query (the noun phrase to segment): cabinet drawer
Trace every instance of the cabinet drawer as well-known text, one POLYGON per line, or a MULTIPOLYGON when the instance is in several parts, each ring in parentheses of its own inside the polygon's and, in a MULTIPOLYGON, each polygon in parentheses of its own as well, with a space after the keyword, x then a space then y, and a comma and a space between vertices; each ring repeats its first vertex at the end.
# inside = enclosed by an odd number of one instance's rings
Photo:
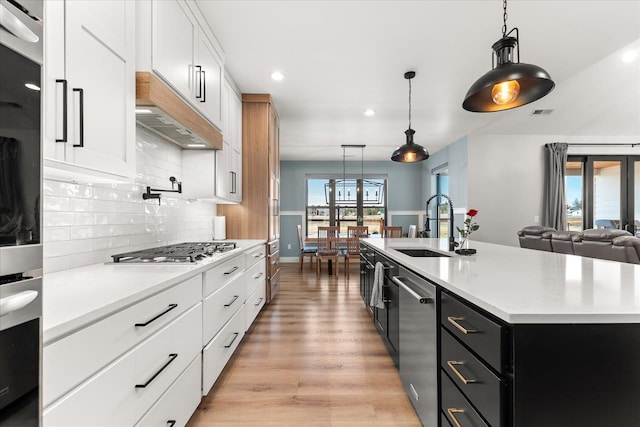
MULTIPOLYGON (((462 427, 490 427, 480 416, 465 397, 456 387, 446 375, 442 375, 442 401, 442 416, 448 421, 451 426, 462 427)), ((448 425, 443 422, 443 426, 448 425)))
POLYGON ((160 398, 140 421, 135 425, 138 427, 165 427, 169 426, 176 427, 184 427, 201 401, 201 368, 202 370, 201 354, 198 354, 196 357, 170 388, 160 398))
POLYGON ((279 240, 274 240, 267 243, 268 249, 268 255, 271 255, 279 251, 279 240))
POLYGON ((244 336, 245 317, 244 308, 241 308, 232 318, 218 334, 203 350, 203 388, 202 392, 204 396, 209 392, 228 361, 244 336))
POLYGON ((266 266, 264 261, 257 263, 247 270, 245 274, 245 279, 247 291, 247 295, 251 295, 256 290, 258 286, 264 286, 264 282, 266 278, 266 266))
POLYGON ((245 256, 237 256, 223 263, 212 268, 204 273, 204 283, 203 296, 207 296, 218 289, 219 289, 232 279, 237 276, 242 274, 245 268, 245 256))
POLYGON ((203 326, 202 345, 206 345, 220 330, 224 325, 240 308, 244 303, 246 299, 246 287, 244 281, 244 276, 240 276, 225 285, 220 289, 212 294, 204 300, 203 326))
POLYGON ((245 254, 246 261, 246 268, 250 268, 256 263, 266 257, 266 245, 262 245, 258 247, 253 249, 245 254))
POLYGON ((452 296, 443 292, 441 300, 441 321, 442 325, 489 364, 497 371, 502 372, 505 361, 504 353, 505 349, 504 342, 505 328, 452 296))
POLYGON ((497 427, 502 426, 502 419, 503 397, 506 391, 504 382, 492 372, 476 357, 447 332, 444 328, 441 333, 441 364, 443 370, 463 393, 474 406, 492 426, 497 427))
POLYGON ((111 316, 91 325, 60 340, 47 345, 43 349, 43 407, 47 406, 143 340, 166 325, 201 300, 202 275, 192 278, 111 316))
POLYGON ((202 305, 198 304, 169 325, 111 364, 81 385, 44 410, 43 415, 44 425, 65 427, 78 426, 118 426, 133 425, 167 389, 184 370, 201 350, 200 336, 201 332, 202 305))
POLYGON ((271 276, 277 271, 279 270, 280 266, 280 252, 276 252, 268 256, 267 260, 268 264, 267 269, 268 267, 268 275, 271 276))
POLYGON ((271 288, 271 294, 270 298, 273 299, 277 293, 279 288, 280 282, 280 269, 278 269, 271 277, 269 280, 270 290, 271 288))
POLYGON ((263 280, 261 287, 260 285, 247 300, 245 306, 246 316, 245 331, 249 329, 252 324, 260 311, 265 304, 266 300, 266 288, 263 280))

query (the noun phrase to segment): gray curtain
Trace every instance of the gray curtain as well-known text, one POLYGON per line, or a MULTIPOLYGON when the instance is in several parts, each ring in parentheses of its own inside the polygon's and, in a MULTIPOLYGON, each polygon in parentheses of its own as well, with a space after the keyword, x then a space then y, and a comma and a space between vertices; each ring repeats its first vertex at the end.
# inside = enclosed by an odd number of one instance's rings
POLYGON ((544 188, 542 225, 554 228, 558 230, 567 230, 567 225, 565 191, 565 179, 568 143, 549 143, 545 145, 545 165, 544 188))

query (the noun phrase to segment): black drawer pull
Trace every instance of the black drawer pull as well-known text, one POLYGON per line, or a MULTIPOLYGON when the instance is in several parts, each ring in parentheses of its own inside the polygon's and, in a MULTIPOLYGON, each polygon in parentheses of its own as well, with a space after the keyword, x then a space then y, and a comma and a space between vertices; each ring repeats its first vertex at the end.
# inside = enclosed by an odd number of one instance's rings
POLYGON ((460 361, 447 361, 447 364, 449 367, 464 384, 478 383, 478 381, 474 379, 468 379, 463 376, 461 372, 457 371, 459 370, 454 367, 456 366, 460 366, 465 364, 464 362, 460 361))
POLYGON ((225 304, 224 303, 224 307, 229 307, 235 303, 235 301, 240 297, 237 295, 235 295, 229 303, 225 304))
POLYGON ((204 68, 201 73, 202 73, 201 81, 202 87, 202 99, 199 101, 202 102, 206 102, 206 76, 204 68))
POLYGON ((253 276, 254 279, 257 279, 263 276, 264 274, 265 273, 261 272, 253 276))
POLYGON ((176 420, 168 420, 167 423, 168 427, 174 427, 176 423, 176 420))
POLYGON ((79 96, 79 144, 73 144, 73 147, 80 147, 80 148, 84 147, 84 92, 82 88, 73 88, 72 91, 74 92, 78 92, 79 96))
POLYGON ((202 68, 199 64, 194 67, 198 70, 196 70, 196 74, 198 78, 198 93, 199 94, 195 95, 196 99, 200 99, 202 96, 202 68))
POLYGON ((163 316, 178 306, 178 304, 169 304, 168 308, 164 311, 146 322, 142 323, 137 323, 136 322, 135 327, 145 327, 154 321, 163 316))
POLYGON ((67 97, 67 87, 68 83, 66 79, 56 79, 56 83, 62 83, 63 87, 63 104, 62 119, 63 123, 62 134, 62 139, 55 139, 55 142, 67 142, 67 132, 68 128, 67 123, 68 106, 67 97))
POLYGON ((255 258, 263 258, 264 256, 265 255, 261 252, 257 253, 252 256, 255 258))
POLYGON ((224 348, 230 348, 233 344, 239 335, 239 333, 235 333, 232 335, 234 335, 230 342, 226 345, 225 344, 224 348))
POLYGON ((459 413, 465 413, 464 409, 454 408, 449 408, 448 407, 447 412, 455 425, 455 427, 463 427, 460 423, 456 418, 454 414, 459 413))
POLYGON ((145 388, 164 370, 178 357, 178 354, 169 354, 169 358, 170 360, 165 363, 146 383, 142 384, 137 384, 136 383, 135 388, 145 388))
POLYGON ((466 320, 465 319, 464 317, 456 317, 450 316, 446 318, 450 323, 464 334, 477 333, 478 331, 474 329, 468 329, 464 327, 460 324, 457 322, 462 321, 466 320))
POLYGON ((264 298, 261 297, 257 303, 255 305, 256 307, 260 305, 264 299, 264 298))
POLYGON ((239 269, 239 268, 240 267, 236 266, 234 267, 229 271, 224 273, 224 275, 229 275, 233 273, 239 269))

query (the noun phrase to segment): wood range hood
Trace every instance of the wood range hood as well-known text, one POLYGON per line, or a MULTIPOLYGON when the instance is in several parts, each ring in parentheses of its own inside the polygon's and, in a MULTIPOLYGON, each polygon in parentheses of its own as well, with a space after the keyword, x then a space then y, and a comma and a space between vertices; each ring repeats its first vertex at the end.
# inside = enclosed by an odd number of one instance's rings
POLYGON ((180 97, 161 80, 151 72, 136 72, 136 123, 167 140, 176 144, 185 149, 210 149, 218 150, 222 149, 222 134, 192 107, 180 97))

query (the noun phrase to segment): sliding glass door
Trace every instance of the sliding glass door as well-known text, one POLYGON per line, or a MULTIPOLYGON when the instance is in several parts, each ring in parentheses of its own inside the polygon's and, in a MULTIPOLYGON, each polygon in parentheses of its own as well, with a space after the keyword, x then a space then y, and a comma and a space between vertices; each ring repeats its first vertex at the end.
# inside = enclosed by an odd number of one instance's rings
POLYGON ((591 228, 600 228, 623 229, 635 233, 640 225, 640 156, 569 156, 567 164, 566 185, 566 201, 569 230, 579 230, 591 228))

